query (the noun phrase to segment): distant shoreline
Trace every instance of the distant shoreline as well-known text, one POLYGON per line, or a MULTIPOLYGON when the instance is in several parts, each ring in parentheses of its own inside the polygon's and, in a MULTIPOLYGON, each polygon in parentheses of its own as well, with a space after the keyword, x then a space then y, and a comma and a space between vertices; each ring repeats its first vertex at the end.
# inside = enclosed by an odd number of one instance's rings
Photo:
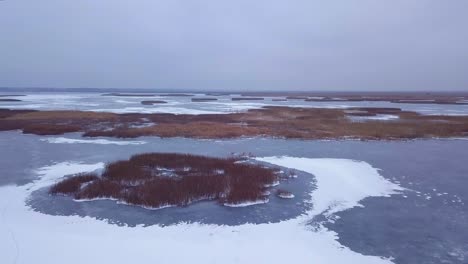
POLYGON ((285 95, 290 96, 309 96, 332 95, 381 95, 396 95, 400 94, 409 95, 421 95, 425 94, 436 95, 468 96, 468 91, 457 90, 447 91, 439 91, 429 90, 425 91, 421 90, 405 91, 396 91, 384 90, 380 91, 358 90, 353 91, 341 90, 312 90, 308 91, 304 90, 290 90, 284 89, 283 91, 277 90, 254 90, 250 89, 242 90, 220 90, 176 89, 160 89, 138 88, 70 88, 26 87, 0 87, 0 93, 11 93, 32 92, 45 93, 49 92, 72 93, 145 93, 178 94, 182 93, 197 94, 218 95, 241 94, 247 96, 281 96, 285 95))

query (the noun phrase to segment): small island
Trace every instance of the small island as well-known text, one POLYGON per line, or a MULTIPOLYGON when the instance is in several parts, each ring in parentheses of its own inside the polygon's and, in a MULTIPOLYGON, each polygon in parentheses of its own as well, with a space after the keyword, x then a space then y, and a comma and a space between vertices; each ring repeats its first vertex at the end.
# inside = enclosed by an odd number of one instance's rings
POLYGON ((18 99, 5 98, 7 99, 3 98, 0 98, 0 102, 18 102, 23 101, 18 99))
POLYGON ((142 103, 140 104, 147 105, 162 104, 168 103, 166 101, 160 100, 145 100, 140 102, 142 103))
POLYGON ((265 99, 262 97, 234 97, 230 99, 233 101, 260 101, 265 99))
POLYGON ((276 195, 280 198, 287 199, 291 199, 295 197, 294 194, 293 194, 290 192, 282 189, 278 189, 276 193, 276 195))
POLYGON ((49 193, 53 195, 63 195, 70 196, 77 200, 82 201, 101 199, 112 199, 124 204, 141 206, 145 208, 154 209, 176 206, 186 206, 194 202, 205 200, 214 200, 223 205, 234 207, 264 203, 268 202, 268 187, 279 181, 274 170, 253 164, 243 163, 241 158, 216 158, 184 154, 164 153, 148 153, 133 156, 128 160, 117 161, 107 164, 103 172, 99 175, 95 173, 80 174, 69 177, 57 183, 50 188, 49 193))
POLYGON ((137 93, 106 93, 101 95, 102 96, 108 96, 125 97, 152 97, 156 96, 155 94, 137 93))
POLYGON ((159 96, 166 97, 189 97, 194 96, 193 94, 179 93, 169 93, 165 94, 159 94, 159 96))
POLYGON ((203 98, 192 98, 191 101, 194 102, 206 102, 215 101, 219 100, 217 98, 205 97, 203 98))

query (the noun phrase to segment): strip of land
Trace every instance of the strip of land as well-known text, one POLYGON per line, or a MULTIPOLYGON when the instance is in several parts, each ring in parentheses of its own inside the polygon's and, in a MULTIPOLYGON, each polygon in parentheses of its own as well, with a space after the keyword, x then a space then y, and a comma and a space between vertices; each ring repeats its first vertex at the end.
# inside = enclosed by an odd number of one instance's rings
POLYGON ((23 101, 18 99, 14 99, 6 98, 6 99, 0 98, 0 102, 16 102, 23 101))
POLYGON ((140 102, 142 103, 140 104, 147 105, 162 104, 168 103, 166 101, 160 100, 145 100, 140 102))
POLYGON ((256 92, 252 93, 243 93, 242 96, 248 97, 257 96, 281 98, 287 100, 302 100, 308 102, 362 102, 366 101, 371 102, 389 102, 399 104, 439 104, 462 105, 468 105, 468 93, 464 92, 298 92, 294 93, 268 92, 256 92))
POLYGON ((228 138, 262 136, 303 139, 351 139, 374 140, 385 139, 392 140, 439 137, 443 138, 468 136, 468 116, 421 115, 415 112, 403 111, 398 108, 355 108, 337 109, 317 108, 265 107, 261 109, 254 109, 240 113, 193 115, 179 115, 163 113, 148 114, 138 113, 120 114, 101 112, 75 111, 45 111, 0 109, 0 131, 15 130, 38 135, 57 135, 73 132, 82 132, 84 137, 97 137, 102 136, 124 138, 132 138, 144 136, 201 138, 228 138))

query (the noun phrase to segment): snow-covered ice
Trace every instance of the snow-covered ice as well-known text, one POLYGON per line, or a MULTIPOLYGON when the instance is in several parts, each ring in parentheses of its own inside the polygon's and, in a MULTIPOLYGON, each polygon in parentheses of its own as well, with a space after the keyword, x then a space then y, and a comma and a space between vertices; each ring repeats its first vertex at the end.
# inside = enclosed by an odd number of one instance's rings
POLYGON ((132 113, 141 113, 146 114, 159 113, 182 114, 200 115, 201 114, 221 114, 225 112, 213 110, 206 110, 189 108, 181 107, 177 107, 159 106, 157 107, 130 107, 118 108, 98 109, 94 109, 91 111, 98 112, 107 112, 119 114, 132 113))
POLYGON ((222 204, 225 206, 232 207, 245 207, 255 205, 268 203, 269 201, 269 199, 258 199, 260 200, 251 201, 247 201, 240 203, 226 203, 222 204))
POLYGON ((395 120, 399 119, 399 116, 395 115, 387 114, 378 114, 374 116, 348 116, 349 119, 355 122, 376 121, 386 121, 395 120))
POLYGON ((138 227, 119 226, 89 217, 45 215, 32 210, 24 203, 32 191, 52 184, 64 175, 97 170, 103 167, 104 163, 86 164, 69 162, 56 164, 36 170, 39 179, 25 186, 0 186, 0 243, 2 263, 189 263, 358 263, 363 264, 392 263, 391 260, 375 256, 365 256, 342 246, 337 240, 338 234, 324 228, 312 229, 305 224, 312 217, 323 212, 331 213, 357 206, 360 200, 370 196, 387 196, 401 189, 380 176, 377 169, 364 162, 336 159, 318 159, 283 157, 268 157, 260 160, 293 169, 305 171, 315 175, 317 189, 312 191, 312 201, 315 207, 309 213, 295 219, 271 224, 246 224, 238 226, 226 226, 186 223, 164 227, 158 226, 138 227))
POLYGON ((285 199, 291 199, 295 198, 295 195, 291 193, 282 193, 278 194, 278 197, 285 199))
MULTIPOLYGON (((206 102, 192 102, 190 97, 168 97, 157 95, 153 97, 139 96, 141 97, 124 97, 102 96, 98 93, 31 93, 24 96, 10 96, 9 98, 23 100, 19 102, 10 102, 7 104, 2 104, 2 108, 19 109, 60 110, 79 110, 103 112, 124 113, 162 113, 185 114, 217 114, 238 112, 242 112, 252 109, 258 109, 267 106, 280 106, 314 108, 337 108, 360 107, 397 107, 407 111, 414 111, 426 115, 468 115, 468 105, 409 104, 405 103, 396 104, 389 102, 371 102, 367 101, 359 102, 352 102, 343 100, 332 102, 305 102, 302 100, 272 101, 273 97, 265 97, 265 100, 259 101, 233 101, 231 100, 235 95, 217 97, 218 101, 206 102), (141 100, 163 100, 168 103, 157 105, 142 105, 141 100)), ((376 120, 384 120, 393 119, 396 117, 384 116, 378 116, 376 120)))
POLYGON ((122 140, 118 141, 117 140, 99 139, 76 139, 61 137, 49 137, 47 138, 43 138, 39 140, 44 141, 51 143, 60 144, 78 144, 76 143, 85 144, 96 144, 107 145, 111 144, 116 145, 140 145, 148 143, 144 141, 126 141, 122 140))
POLYGON ((69 162, 60 162, 62 163, 57 163, 50 166, 42 167, 35 171, 39 178, 32 183, 27 185, 26 186, 29 191, 39 189, 53 184, 65 176, 70 175, 77 174, 83 172, 89 172, 98 170, 104 168, 105 164, 101 162, 93 164, 88 164, 69 162))
POLYGON ((403 190, 401 187, 387 180, 380 175, 377 169, 365 162, 346 159, 333 159, 321 158, 317 159, 286 157, 268 157, 264 158, 257 158, 257 160, 271 163, 276 165, 304 171, 313 174, 316 179, 317 189, 313 191, 312 198, 313 209, 310 215, 316 215, 324 213, 328 215, 357 206, 360 206, 359 201, 367 197, 389 196, 403 190))

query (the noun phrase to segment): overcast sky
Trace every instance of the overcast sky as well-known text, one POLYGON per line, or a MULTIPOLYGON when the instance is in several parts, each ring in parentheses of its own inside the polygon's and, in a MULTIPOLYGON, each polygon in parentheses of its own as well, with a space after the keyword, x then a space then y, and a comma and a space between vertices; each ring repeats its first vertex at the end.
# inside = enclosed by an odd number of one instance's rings
POLYGON ((5 0, 0 2, 0 87, 83 87, 106 88, 141 88, 197 90, 454 90, 468 90, 468 0, 286 0, 282 1, 270 0, 165 0, 5 0))

